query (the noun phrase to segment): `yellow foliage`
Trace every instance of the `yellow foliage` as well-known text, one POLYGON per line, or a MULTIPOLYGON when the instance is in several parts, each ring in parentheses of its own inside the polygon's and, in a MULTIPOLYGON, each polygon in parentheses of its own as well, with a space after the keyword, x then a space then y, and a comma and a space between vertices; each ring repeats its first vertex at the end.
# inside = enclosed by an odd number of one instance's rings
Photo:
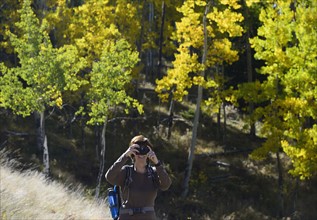
POLYGON ((71 9, 67 8, 65 1, 58 1, 57 9, 54 14, 49 15, 52 20, 50 22, 59 29, 59 33, 63 33, 58 39, 64 38, 67 43, 75 44, 79 50, 79 54, 86 57, 90 65, 94 60, 101 55, 104 42, 107 39, 113 39, 121 35, 113 23, 114 19, 113 12, 114 8, 108 4, 108 0, 101 0, 99 1, 89 0, 77 7, 71 9))
MULTIPOLYGON (((159 80, 156 81, 157 85, 155 91, 159 93, 160 98, 164 101, 167 101, 168 96, 164 93, 170 90, 175 87, 174 96, 175 99, 180 101, 183 97, 187 95, 188 93, 187 89, 192 87, 193 83, 193 79, 187 75, 192 72, 198 72, 202 70, 202 65, 198 61, 198 54, 192 54, 188 53, 188 49, 184 47, 180 47, 179 50, 180 53, 176 55, 176 59, 173 63, 174 67, 173 69, 168 70, 168 75, 159 80)), ((198 83, 197 78, 196 83, 198 83)))
MULTIPOLYGON (((290 6, 291 0, 281 1, 274 1, 274 7, 270 4, 265 4, 260 13, 260 18, 262 25, 258 30, 258 36, 250 41, 256 52, 255 57, 264 61, 266 65, 260 69, 260 74, 266 74, 266 81, 262 83, 261 87, 266 94, 265 99, 271 103, 265 107, 260 107, 255 110, 257 117, 262 119, 263 125, 261 132, 265 134, 267 138, 267 142, 273 145, 281 146, 284 152, 291 158, 293 167, 290 171, 290 173, 303 179, 308 178, 316 173, 317 169, 317 131, 315 122, 317 118, 317 91, 316 87, 317 83, 316 73, 317 59, 317 41, 316 34, 317 4, 312 1, 298 1, 296 5, 296 11, 290 6)), ((265 146, 258 150, 263 153, 272 151, 270 147, 265 146)), ((248 1, 247 4, 257 2, 255 1, 248 1)))
POLYGON ((62 107, 63 103, 63 101, 61 97, 58 97, 56 100, 56 106, 60 108, 62 107))
MULTIPOLYGON (((203 17, 207 6, 206 1, 198 0, 186 0, 178 10, 183 16, 179 22, 176 22, 176 31, 173 38, 179 42, 178 52, 173 63, 173 68, 168 70, 166 75, 160 80, 156 81, 157 85, 156 90, 162 100, 167 101, 171 91, 175 100, 181 101, 183 97, 187 95, 190 88, 194 85, 206 88, 215 88, 224 82, 220 78, 216 80, 206 79, 205 72, 210 67, 226 63, 230 64, 238 59, 238 52, 232 49, 232 44, 229 39, 231 37, 241 36, 243 29, 239 23, 243 20, 243 16, 234 10, 240 8, 237 0, 223 0, 217 5, 213 6, 213 10, 207 14, 207 21, 206 25, 207 35, 207 48, 206 61, 202 63, 202 58, 204 43, 204 30, 203 17)), ((217 97, 206 100, 206 105, 211 105, 221 99, 219 94, 212 94, 217 97)), ((232 97, 227 99, 232 101, 232 97)), ((225 94, 224 92, 221 97, 225 94)), ((213 78, 218 78, 214 76, 213 78)))
POLYGON ((208 79, 208 81, 207 79, 204 85, 203 83, 203 87, 206 88, 217 88, 218 87, 218 83, 216 82, 214 82, 216 81, 212 79, 208 79))
POLYGON ((228 33, 229 37, 240 36, 242 35, 243 29, 238 23, 243 21, 243 17, 241 13, 234 12, 229 9, 225 9, 224 11, 220 11, 218 8, 214 7, 212 12, 207 15, 207 18, 216 23, 221 33, 228 33))
POLYGON ((279 132, 275 132, 276 130, 277 129, 272 129, 272 131, 271 135, 269 135, 264 144, 259 148, 258 148, 251 153, 251 157, 254 159, 261 160, 267 157, 269 155, 267 154, 271 152, 275 153, 278 152, 280 145, 280 137, 279 132))
POLYGON ((303 180, 307 178, 310 178, 315 172, 316 174, 317 162, 316 164, 317 158, 315 151, 316 152, 317 147, 316 143, 312 145, 308 145, 308 147, 306 144, 302 146, 301 143, 295 145, 291 145, 288 141, 285 140, 281 141, 281 145, 285 153, 292 159, 293 167, 290 171, 291 174, 298 176, 303 180))
POLYGON ((240 5, 238 0, 220 0, 220 3, 224 5, 229 5, 227 6, 234 8, 234 9, 238 9, 242 6, 240 5))
POLYGON ((193 84, 196 85, 204 85, 205 84, 205 80, 204 77, 200 76, 194 76, 193 79, 193 84))
POLYGON ((232 50, 232 43, 227 38, 223 38, 223 39, 214 40, 211 45, 209 50, 207 62, 207 66, 213 66, 217 64, 222 64, 226 62, 230 64, 238 60, 238 52, 234 50, 232 50))
POLYGON ((197 6, 202 6, 203 7, 207 5, 206 1, 202 0, 198 0, 194 1, 197 6))
POLYGON ((203 35, 203 28, 199 19, 198 19, 200 15, 196 13, 191 16, 182 18, 181 22, 177 22, 176 25, 177 25, 176 38, 181 43, 183 43, 183 47, 188 47, 192 46, 196 48, 200 48, 203 44, 203 40, 202 42, 201 38, 203 35))
POLYGON ((252 5, 260 2, 260 0, 246 0, 246 5, 249 7, 253 6, 252 5))

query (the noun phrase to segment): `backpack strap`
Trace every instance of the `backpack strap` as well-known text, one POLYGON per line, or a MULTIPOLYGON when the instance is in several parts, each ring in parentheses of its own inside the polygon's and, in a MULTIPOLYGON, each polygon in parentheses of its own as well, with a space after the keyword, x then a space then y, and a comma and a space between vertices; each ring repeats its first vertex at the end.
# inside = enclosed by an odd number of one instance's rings
POLYGON ((117 198, 117 204, 118 210, 120 208, 121 204, 121 194, 119 185, 114 185, 114 191, 116 192, 117 198))
POLYGON ((153 167, 149 165, 147 169, 148 174, 152 180, 154 187, 159 188, 160 184, 159 178, 156 170, 156 167, 153 167))
MULTIPOLYGON (((123 208, 127 202, 128 202, 130 193, 129 187, 130 189, 130 184, 131 184, 133 180, 132 177, 132 171, 133 167, 129 166, 127 166, 125 167, 126 173, 123 189, 122 191, 128 190, 127 193, 127 198, 125 200, 122 198, 123 203, 122 204, 123 208)), ((123 194, 124 193, 120 194, 123 195, 123 194)))
POLYGON ((127 166, 125 167, 126 173, 124 184, 124 187, 129 187, 133 180, 132 177, 132 171, 133 167, 127 166))

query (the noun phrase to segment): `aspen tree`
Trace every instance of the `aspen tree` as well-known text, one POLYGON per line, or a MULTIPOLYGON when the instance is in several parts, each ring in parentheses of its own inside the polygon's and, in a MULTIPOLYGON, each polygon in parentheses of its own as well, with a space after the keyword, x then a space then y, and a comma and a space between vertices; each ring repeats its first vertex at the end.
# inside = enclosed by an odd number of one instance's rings
MULTIPOLYGON (((16 23, 16 33, 12 33, 8 29, 6 33, 16 53, 19 60, 18 65, 13 67, 7 66, 3 63, 0 63, 0 71, 3 73, 0 76, 0 107, 11 109, 16 114, 26 117, 33 113, 40 116, 39 132, 37 135, 39 151, 42 151, 47 144, 45 141, 44 116, 45 110, 49 107, 62 107, 63 99, 62 95, 64 91, 75 91, 86 82, 78 76, 79 71, 85 67, 85 61, 78 56, 78 52, 75 47, 68 45, 58 48, 53 47, 46 31, 47 27, 47 22, 45 19, 40 22, 32 10, 30 0, 25 0, 21 10, 19 10, 20 17, 20 21, 16 23)), ((48 167, 48 154, 43 156, 43 160, 46 162, 45 167, 48 167)), ((46 148, 44 152, 48 152, 46 148)))
POLYGON ((93 68, 90 74, 90 87, 87 94, 88 106, 89 124, 102 126, 101 137, 100 144, 101 142, 100 157, 100 164, 95 197, 98 198, 102 179, 104 174, 104 169, 106 145, 106 134, 107 122, 111 117, 115 106, 123 106, 126 113, 128 113, 130 108, 136 108, 140 114, 143 112, 143 107, 139 102, 128 95, 125 90, 125 86, 129 83, 132 77, 131 75, 132 69, 138 61, 138 53, 132 50, 130 44, 125 40, 122 39, 117 41, 108 41, 104 42, 103 52, 100 58, 100 61, 93 62, 93 68))
POLYGON ((290 171, 290 173, 303 179, 308 178, 316 174, 317 168, 317 127, 316 123, 317 117, 317 107, 316 103, 317 97, 316 77, 317 63, 317 1, 312 1, 300 0, 296 1, 288 0, 284 1, 265 1, 264 7, 261 11, 260 18, 262 25, 258 30, 258 36, 251 41, 252 46, 256 52, 255 58, 265 61, 265 65, 260 69, 260 73, 267 77, 265 81, 241 86, 244 95, 248 90, 250 95, 245 95, 245 99, 260 103, 270 102, 270 105, 259 107, 255 110, 255 118, 261 119, 263 125, 261 130, 261 134, 266 137, 266 141, 261 148, 257 149, 252 155, 257 158, 265 158, 269 152, 275 153, 281 150, 285 152, 290 158, 293 166, 290 171))
MULTIPOLYGON (((156 90, 163 101, 167 101, 171 91, 173 91, 173 99, 180 101, 189 94, 189 89, 197 85, 202 98, 202 89, 208 89, 212 88, 213 91, 220 86, 220 81, 217 81, 215 74, 211 70, 215 67, 226 63, 230 64, 238 59, 238 55, 237 51, 233 50, 230 38, 238 36, 241 36, 243 29, 239 23, 243 20, 242 15, 237 11, 240 7, 237 0, 227 1, 223 0, 219 1, 188 0, 178 9, 183 15, 180 21, 176 23, 175 39, 179 45, 173 62, 173 66, 162 79, 156 81, 157 85, 156 90), (205 28, 206 34, 204 34, 204 26, 203 21, 205 10, 206 26, 205 28), (202 60, 202 56, 206 56, 205 61, 202 60), (203 48, 206 48, 205 54, 203 48), (209 74, 201 74, 205 72, 209 74), (210 9, 208 9, 210 3, 210 9)), ((196 130, 198 125, 194 126, 192 140, 189 153, 184 183, 184 189, 183 196, 187 196, 189 179, 194 156, 197 134, 196 130)), ((196 109, 195 122, 197 125, 199 121, 199 113, 201 106, 198 97, 196 109)), ((205 104, 211 106, 216 104, 211 97, 204 100, 205 104)))

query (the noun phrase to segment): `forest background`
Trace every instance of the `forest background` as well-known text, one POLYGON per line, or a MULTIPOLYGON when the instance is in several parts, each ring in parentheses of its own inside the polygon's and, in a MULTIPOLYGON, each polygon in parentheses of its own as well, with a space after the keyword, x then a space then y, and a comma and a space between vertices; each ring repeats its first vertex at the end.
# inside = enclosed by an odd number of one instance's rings
MULTIPOLYGON (((159 156, 164 162, 173 181, 171 190, 160 193, 157 202, 158 215, 163 219, 280 219, 288 217, 292 219, 316 219, 317 119, 317 2, 313 0, 250 1, 224 0, 212 1, 194 0, 151 0, 147 1, 109 0, 2 0, 0 6, 1 27, 0 32, 1 47, 0 56, 0 147, 9 151, 8 157, 20 158, 22 162, 20 169, 37 168, 49 179, 85 185, 86 196, 96 199, 104 198, 109 185, 104 178, 105 171, 128 146, 130 139, 141 132, 152 141, 159 156)), ((1 209, 1 216, 14 215, 1 209)))

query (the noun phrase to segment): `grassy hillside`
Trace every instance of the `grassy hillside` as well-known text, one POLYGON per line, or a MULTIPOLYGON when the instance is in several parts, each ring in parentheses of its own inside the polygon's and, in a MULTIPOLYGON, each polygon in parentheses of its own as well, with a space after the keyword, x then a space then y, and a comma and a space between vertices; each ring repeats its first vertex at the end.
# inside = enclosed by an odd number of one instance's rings
MULTIPOLYGON (((166 220, 182 220, 186 219, 199 220, 246 220, 279 219, 280 214, 290 219, 317 220, 317 179, 302 182, 290 176, 287 171, 290 165, 289 159, 284 155, 280 154, 283 167, 283 187, 279 190, 276 154, 270 154, 265 161, 254 161, 249 156, 250 151, 260 146, 263 140, 259 138, 250 138, 244 129, 243 115, 234 111, 228 112, 226 132, 226 136, 223 135, 224 125, 218 126, 214 117, 203 112, 199 125, 197 145, 190 184, 190 190, 187 198, 181 198, 182 184, 188 153, 188 149, 191 137, 191 124, 193 117, 193 103, 176 103, 171 138, 167 140, 166 124, 168 105, 160 103, 152 89, 138 91, 138 99, 145 105, 145 113, 141 116, 129 115, 125 118, 119 118, 123 116, 118 109, 112 117, 118 119, 109 121, 106 136, 106 170, 125 151, 131 138, 135 135, 141 133, 150 138, 159 157, 165 164, 173 182, 171 188, 165 192, 160 192, 156 201, 156 208, 159 218, 166 220)), ((85 127, 85 146, 83 142, 81 133, 82 125, 80 121, 76 120, 71 124, 66 124, 71 115, 64 113, 57 110, 46 118, 46 129, 50 158, 51 178, 60 183, 47 181, 42 175, 28 171, 21 173, 12 171, 9 166, 1 168, 1 171, 10 169, 0 178, 8 178, 11 173, 22 180, 10 181, 11 192, 18 192, 32 180, 25 180, 32 177, 34 181, 39 181, 45 190, 33 183, 34 188, 29 188, 25 193, 36 194, 40 196, 29 195, 16 209, 17 199, 13 193, 3 207, 7 207, 3 213, 1 204, 1 214, 9 220, 10 216, 18 215, 26 207, 24 216, 32 215, 33 220, 45 216, 45 219, 94 219, 107 215, 108 209, 83 197, 93 197, 99 166, 95 133, 96 127, 85 127), (81 184, 85 186, 85 190, 68 191, 68 187, 59 184, 67 182, 74 185, 81 184), (47 195, 58 196, 62 192, 60 198, 51 198, 47 195), (29 208, 30 203, 41 208, 29 208), (45 204, 50 200, 54 202, 50 205, 45 204), (42 209, 46 213, 39 213, 42 209)), ((30 164, 36 165, 36 170, 42 170, 42 155, 38 153, 35 144, 34 121, 32 117, 23 118, 7 113, 0 115, 0 124, 5 126, 0 127, 0 144, 11 150, 17 150, 10 156, 14 158, 20 157, 23 169, 30 164)), ((103 178, 100 198, 104 198, 109 185, 103 178)), ((1 197, 7 190, 3 191, 1 179, 1 197)))
POLYGON ((0 154, 2 155, 0 169, 0 199, 1 197, 0 204, 1 214, 0 219, 5 220, 9 219, 26 220, 76 220, 94 220, 101 219, 99 220, 111 219, 108 210, 108 208, 103 201, 98 202, 85 198, 82 188, 72 189, 62 184, 45 178, 40 172, 29 170, 21 171, 17 171, 13 162, 4 157, 5 152, 1 151, 0 154))

